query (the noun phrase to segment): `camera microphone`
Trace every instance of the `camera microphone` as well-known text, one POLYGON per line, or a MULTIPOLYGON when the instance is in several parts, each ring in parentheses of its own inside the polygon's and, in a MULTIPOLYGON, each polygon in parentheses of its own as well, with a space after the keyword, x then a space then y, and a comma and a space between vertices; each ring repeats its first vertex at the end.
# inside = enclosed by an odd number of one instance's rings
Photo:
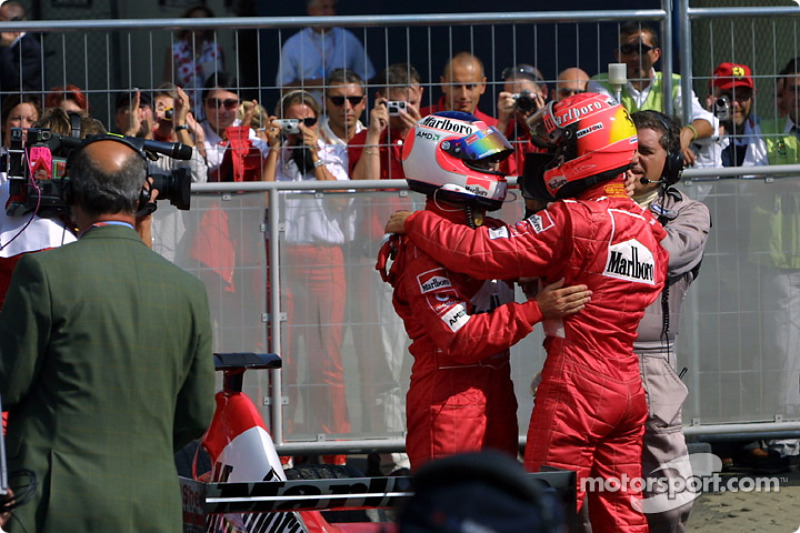
POLYGON ((657 180, 651 180, 645 177, 640 178, 640 182, 642 185, 646 185, 652 183, 661 183, 665 181, 663 177, 657 180))
POLYGON ((192 148, 184 144, 176 142, 166 142, 151 140, 144 140, 142 148, 145 150, 160 153, 179 160, 189 160, 192 156, 192 148))
POLYGON ((106 133, 108 134, 95 135, 88 138, 81 143, 84 145, 95 140, 111 137, 115 137, 136 149, 142 152, 153 152, 165 155, 175 159, 184 160, 190 160, 192 156, 192 147, 183 144, 178 142, 167 142, 144 139, 136 137, 131 137, 113 133, 106 133))

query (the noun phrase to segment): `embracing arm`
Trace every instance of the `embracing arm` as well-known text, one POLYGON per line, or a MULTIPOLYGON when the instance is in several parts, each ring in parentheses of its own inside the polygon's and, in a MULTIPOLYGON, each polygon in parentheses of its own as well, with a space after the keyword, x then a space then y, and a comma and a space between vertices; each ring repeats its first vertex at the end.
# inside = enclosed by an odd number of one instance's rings
POLYGON ((401 212, 392 216, 387 227, 387 232, 405 232, 413 243, 449 269, 467 274, 478 279, 513 279, 541 276, 547 271, 551 263, 570 249, 569 243, 564 243, 564 236, 569 234, 569 218, 564 216, 564 208, 557 201, 554 207, 543 210, 533 217, 512 226, 506 225, 494 228, 483 226, 475 230, 463 225, 452 223, 432 212, 422 211, 397 217, 401 212))
POLYGON ((535 297, 523 303, 513 302, 513 287, 504 281, 474 281, 448 271, 428 256, 414 249, 415 257, 406 263, 397 300, 407 302, 409 312, 406 323, 413 322, 409 329, 412 338, 426 333, 442 352, 463 364, 470 364, 507 349, 531 332, 533 325, 545 318, 557 318, 580 311, 590 299, 591 293, 584 284, 563 288, 563 279, 547 286, 535 297), (481 301, 509 301, 486 312, 476 312, 470 300, 483 291, 481 301), (467 295, 464 291, 466 286, 471 286, 470 292, 477 289, 477 293, 467 295))
MULTIPOLYGON (((396 294, 396 301, 405 302, 407 309, 406 324, 410 337, 417 339, 425 334, 446 355, 463 364, 475 363, 489 356, 507 349, 531 332, 534 324, 543 318, 538 305, 534 300, 523 303, 508 303, 499 306, 490 312, 474 314, 473 306, 464 291, 463 276, 449 272, 431 258, 419 252, 415 260, 407 262, 400 290, 396 294)), ((511 290, 501 280, 499 290, 507 293, 511 290)), ((473 282, 481 287, 483 282, 473 282)))

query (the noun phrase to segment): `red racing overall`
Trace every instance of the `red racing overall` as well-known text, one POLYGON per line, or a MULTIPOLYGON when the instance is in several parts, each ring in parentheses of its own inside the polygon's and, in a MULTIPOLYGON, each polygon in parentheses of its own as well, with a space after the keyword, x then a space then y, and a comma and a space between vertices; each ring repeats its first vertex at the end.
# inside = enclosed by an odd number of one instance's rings
MULTIPOLYGON (((407 452, 414 470, 426 461, 456 453, 491 448, 506 452, 516 457, 518 449, 517 404, 510 375, 509 347, 527 335, 541 318, 539 306, 534 300, 519 304, 513 302, 513 286, 504 281, 485 281, 449 271, 402 236, 396 244, 396 258, 386 279, 394 286, 393 304, 412 340, 410 350, 414 358, 410 386, 407 396, 407 452)), ((427 208, 453 220, 464 221, 465 211, 446 212, 437 209, 434 202, 428 201, 427 208)), ((384 245, 377 268, 384 273, 389 246, 384 245)), ((502 222, 487 218, 484 223, 490 227, 500 227, 502 222)))

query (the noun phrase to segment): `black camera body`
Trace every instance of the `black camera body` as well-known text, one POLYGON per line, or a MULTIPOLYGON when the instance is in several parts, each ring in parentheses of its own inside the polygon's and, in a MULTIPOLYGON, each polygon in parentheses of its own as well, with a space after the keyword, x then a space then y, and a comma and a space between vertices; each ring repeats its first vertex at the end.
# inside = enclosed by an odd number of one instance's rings
POLYGON ((713 113, 716 118, 722 122, 731 120, 731 107, 729 98, 725 95, 722 95, 714 101, 713 106, 713 113))
MULTIPOLYGON (((8 174, 10 198, 5 210, 9 216, 22 216, 33 212, 43 218, 52 218, 69 215, 69 206, 66 200, 69 187, 69 177, 67 171, 67 161, 71 152, 96 139, 92 137, 83 139, 52 133, 49 129, 27 129, 27 141, 22 128, 11 128, 9 149, 0 160, 0 170, 5 170, 8 174)), ((153 179, 152 188, 160 191, 156 200, 167 200, 178 209, 186 210, 190 209, 191 185, 191 171, 182 167, 166 174, 149 164, 148 175, 153 179)), ((189 159, 192 149, 178 143, 163 143, 128 137, 124 137, 125 141, 143 152, 150 160, 158 159, 152 152, 157 152, 180 159, 189 159)), ((149 195, 143 195, 145 204, 149 199, 149 195)))
POLYGON ((512 94, 512 98, 515 100, 515 108, 522 112, 527 112, 531 111, 536 110, 536 100, 534 96, 529 90, 524 90, 519 93, 512 94))
POLYGON ((152 181, 151 189, 159 190, 157 200, 169 200, 170 204, 181 210, 189 210, 191 198, 191 186, 192 178, 190 169, 186 168, 178 168, 168 172, 151 169, 148 174, 152 181))
POLYGON ((32 128, 28 130, 26 143, 22 128, 11 128, 9 148, 2 165, 8 176, 10 199, 6 208, 8 216, 22 216, 34 211, 41 217, 51 218, 69 214, 69 209, 63 200, 69 181, 66 175, 66 158, 71 150, 81 145, 80 139, 52 134, 49 130, 32 128))

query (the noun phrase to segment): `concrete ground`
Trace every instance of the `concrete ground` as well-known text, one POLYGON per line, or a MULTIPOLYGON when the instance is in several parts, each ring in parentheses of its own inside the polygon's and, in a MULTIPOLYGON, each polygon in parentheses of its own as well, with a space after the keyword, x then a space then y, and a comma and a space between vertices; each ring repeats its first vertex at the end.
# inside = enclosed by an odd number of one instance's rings
POLYGON ((775 491, 727 492, 704 493, 695 502, 688 523, 688 531, 708 533, 732 533, 747 532, 776 533, 795 533, 800 531, 800 473, 795 466, 789 473, 776 475, 780 484, 775 491))

